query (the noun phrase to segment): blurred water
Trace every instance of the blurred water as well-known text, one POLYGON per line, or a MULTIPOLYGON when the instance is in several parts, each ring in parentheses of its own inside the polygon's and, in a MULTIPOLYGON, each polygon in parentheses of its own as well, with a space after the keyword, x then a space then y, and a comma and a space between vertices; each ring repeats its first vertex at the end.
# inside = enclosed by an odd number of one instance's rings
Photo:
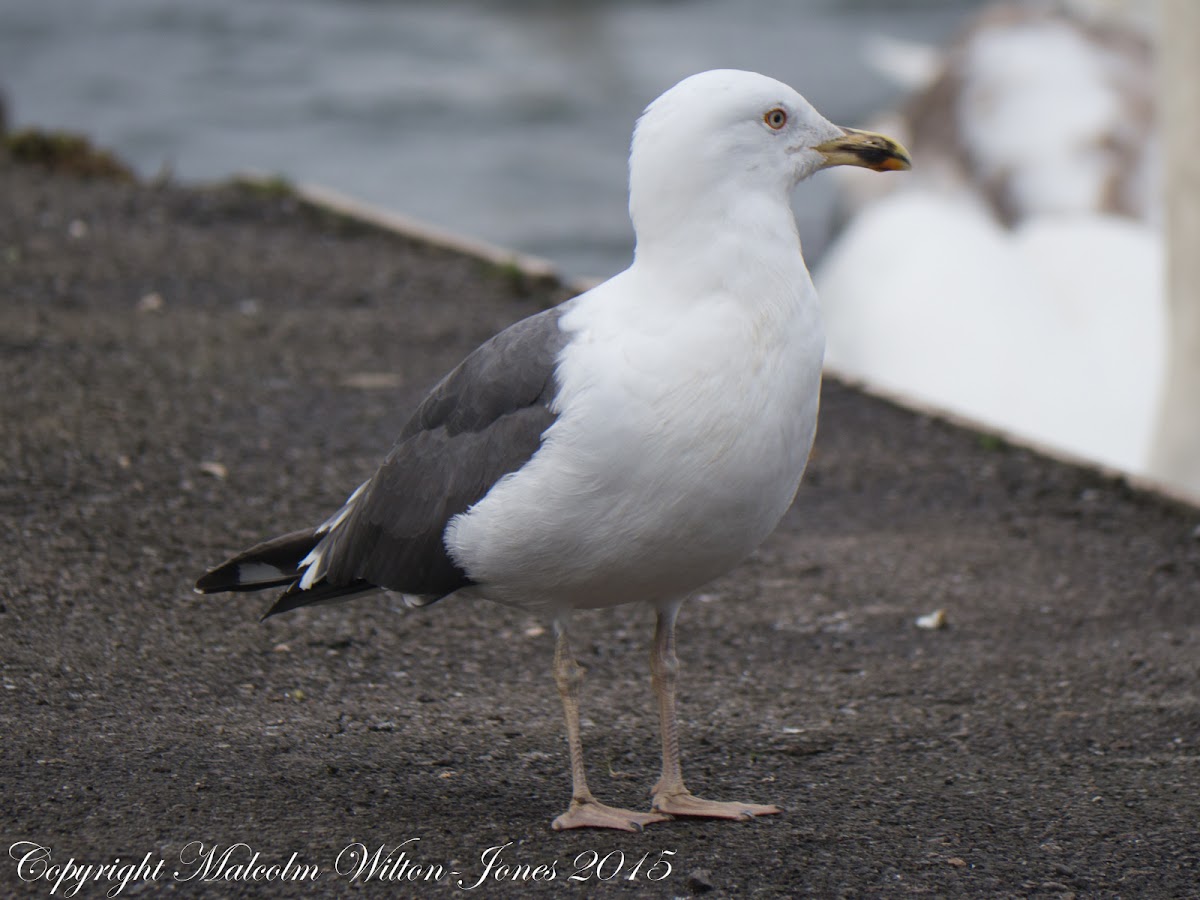
MULTIPOLYGON (((979 0, 684 0, 648 3, 461 0, 457 2, 389 2, 385 0, 0 0, 0 83, 7 95, 11 123, 83 130, 149 175, 167 166, 184 179, 217 179, 248 167, 326 184, 378 204, 475 236, 550 258, 570 275, 608 275, 628 264, 632 238, 626 211, 626 156, 631 126, 646 102, 687 74, 708 68, 734 67, 760 70, 795 86, 833 120, 852 125, 895 99, 897 90, 863 60, 864 40, 874 33, 941 44, 979 0)), ((810 261, 825 239, 833 185, 821 177, 803 191, 797 212, 810 261)))

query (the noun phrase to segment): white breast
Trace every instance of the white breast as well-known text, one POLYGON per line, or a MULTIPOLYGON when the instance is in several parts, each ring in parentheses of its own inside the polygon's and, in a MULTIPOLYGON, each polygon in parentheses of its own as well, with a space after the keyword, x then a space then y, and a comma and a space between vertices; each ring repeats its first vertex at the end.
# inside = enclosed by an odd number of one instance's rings
POLYGON ((719 294, 681 304, 643 297, 636 267, 582 298, 562 322, 573 338, 559 361, 558 418, 535 457, 519 471, 504 478, 474 508, 452 520, 445 539, 451 554, 489 598, 514 604, 575 608, 608 606, 636 600, 655 601, 685 594, 734 566, 764 540, 791 504, 815 434, 823 340, 814 292, 801 263, 802 280, 792 279, 751 302, 719 294))

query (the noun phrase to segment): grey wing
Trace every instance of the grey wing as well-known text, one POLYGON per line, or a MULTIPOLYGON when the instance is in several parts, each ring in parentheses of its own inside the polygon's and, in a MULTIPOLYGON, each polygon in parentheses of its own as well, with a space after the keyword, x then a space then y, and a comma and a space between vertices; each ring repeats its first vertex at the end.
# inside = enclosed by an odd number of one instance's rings
POLYGON ((556 417, 551 407, 556 393, 555 372, 558 356, 568 340, 559 323, 564 310, 562 305, 516 323, 478 348, 432 390, 410 419, 382 466, 323 527, 327 531, 309 556, 304 577, 281 598, 289 608, 306 602, 300 595, 311 588, 372 585, 409 594, 440 597, 472 582, 448 555, 442 536, 449 520, 481 499, 501 477, 522 467, 540 447, 543 434, 556 417))

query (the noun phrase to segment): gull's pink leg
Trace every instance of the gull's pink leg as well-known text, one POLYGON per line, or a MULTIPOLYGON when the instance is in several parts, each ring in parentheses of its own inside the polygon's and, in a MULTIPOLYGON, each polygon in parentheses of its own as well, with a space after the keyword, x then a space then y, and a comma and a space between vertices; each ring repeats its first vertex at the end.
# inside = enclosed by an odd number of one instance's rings
POLYGON ((567 812, 557 817, 551 825, 556 830, 589 827, 641 831, 644 825, 669 820, 671 816, 657 812, 643 813, 608 806, 596 800, 587 785, 581 738, 578 694, 584 673, 572 656, 565 628, 555 624, 557 635, 554 670, 555 679, 563 704, 566 721, 573 787, 571 803, 567 812))
POLYGON ((652 790, 652 808, 658 812, 678 816, 693 816, 748 820, 756 816, 782 813, 781 807, 742 802, 720 802, 701 799, 691 794, 682 780, 676 710, 676 690, 678 663, 674 647, 675 622, 680 603, 673 603, 658 612, 651 661, 652 684, 658 703, 661 727, 663 765, 661 778, 652 790))

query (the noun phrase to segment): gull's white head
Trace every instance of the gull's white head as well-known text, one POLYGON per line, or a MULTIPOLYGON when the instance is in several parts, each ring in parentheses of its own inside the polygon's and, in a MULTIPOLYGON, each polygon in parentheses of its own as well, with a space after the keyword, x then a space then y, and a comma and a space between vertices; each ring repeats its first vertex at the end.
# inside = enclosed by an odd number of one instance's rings
POLYGON ((909 168, 911 164, 906 150, 890 138, 837 126, 821 116, 805 98, 782 82, 756 73, 734 70, 714 70, 691 76, 668 90, 649 105, 637 123, 630 154, 630 212, 640 237, 663 216, 676 220, 710 211, 721 214, 735 197, 773 198, 786 206, 791 188, 816 171, 834 165, 855 165, 880 170, 909 168))

